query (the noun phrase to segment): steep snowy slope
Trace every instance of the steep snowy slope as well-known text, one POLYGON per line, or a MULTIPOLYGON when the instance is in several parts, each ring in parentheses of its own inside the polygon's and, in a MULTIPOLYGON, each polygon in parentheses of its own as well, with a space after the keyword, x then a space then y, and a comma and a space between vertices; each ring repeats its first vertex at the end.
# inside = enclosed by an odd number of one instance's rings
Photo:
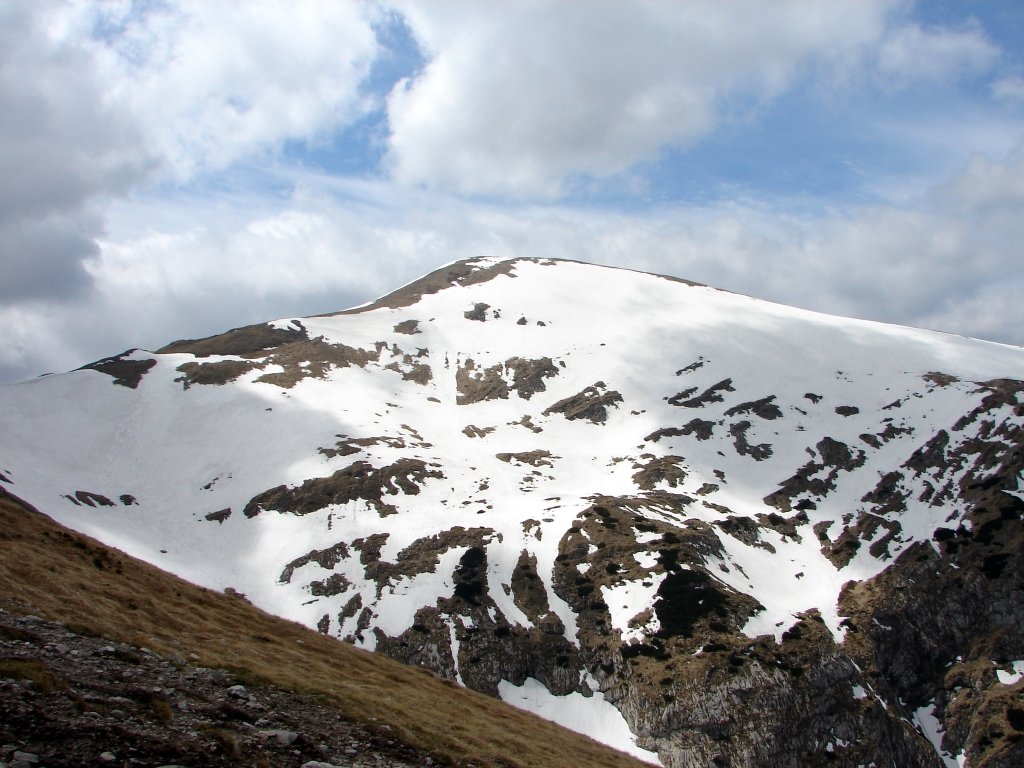
POLYGON ((805 312, 666 278, 569 262, 481 259, 448 266, 371 305, 331 316, 281 320, 198 341, 175 342, 156 354, 136 350, 89 367, 0 389, 0 479, 8 490, 69 525, 200 584, 241 591, 263 608, 490 692, 664 765, 944 764, 963 756, 1013 754, 1024 720, 1017 684, 1000 682, 1024 652, 1016 590, 1021 587, 1021 495, 1024 349, 805 312))

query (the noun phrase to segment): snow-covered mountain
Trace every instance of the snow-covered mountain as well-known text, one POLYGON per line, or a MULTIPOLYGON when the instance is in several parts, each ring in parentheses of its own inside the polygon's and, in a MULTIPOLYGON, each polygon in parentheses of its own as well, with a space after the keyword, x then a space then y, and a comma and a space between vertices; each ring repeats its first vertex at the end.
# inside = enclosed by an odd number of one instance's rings
POLYGON ((1024 349, 797 310, 669 278, 566 261, 476 259, 449 265, 370 305, 328 316, 283 319, 149 352, 134 350, 73 372, 0 388, 0 481, 5 489, 66 524, 202 585, 236 590, 270 611, 483 690, 665 766, 1019 765, 1024 759, 1024 531, 1024 430, 1024 349))

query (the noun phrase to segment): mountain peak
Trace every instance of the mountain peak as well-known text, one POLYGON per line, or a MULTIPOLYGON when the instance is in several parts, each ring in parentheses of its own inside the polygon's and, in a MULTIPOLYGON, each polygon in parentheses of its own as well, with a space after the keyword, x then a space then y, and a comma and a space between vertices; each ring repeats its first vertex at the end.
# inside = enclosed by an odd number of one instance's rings
POLYGON ((100 361, 87 369, 0 391, 0 471, 15 493, 62 521, 201 584, 239 589, 268 610, 534 710, 649 760, 671 765, 769 765, 781 755, 795 764, 829 744, 843 764, 934 765, 938 753, 980 755, 982 720, 970 712, 1003 702, 996 682, 973 671, 1024 659, 1013 592, 1022 586, 1017 533, 1024 506, 1017 480, 1024 469, 1024 349, 799 310, 674 279, 568 261, 474 259, 446 266, 370 304, 330 315, 285 319, 100 361), (891 604, 914 618, 905 632, 891 604), (982 637, 999 635, 1002 645, 982 650, 982 637))

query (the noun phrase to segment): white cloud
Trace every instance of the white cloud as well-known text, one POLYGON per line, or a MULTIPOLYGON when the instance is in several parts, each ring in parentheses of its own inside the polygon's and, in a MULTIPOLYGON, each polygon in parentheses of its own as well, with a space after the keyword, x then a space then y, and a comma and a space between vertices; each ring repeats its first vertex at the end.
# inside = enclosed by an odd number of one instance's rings
POLYGON ((355 120, 371 106, 359 88, 379 50, 372 24, 378 15, 373 5, 361 2, 258 0, 239 4, 184 1, 172 4, 122 3, 116 6, 88 5, 79 8, 88 21, 107 33, 92 39, 99 72, 107 84, 106 103, 133 116, 144 131, 147 143, 182 180, 199 171, 220 169, 291 139, 306 140, 322 138, 355 120))
POLYGON ((1024 302, 1020 301, 1024 289, 1024 281, 1011 274, 1005 282, 995 282, 970 295, 949 297, 934 313, 921 317, 922 324, 928 327, 946 329, 962 335, 986 339, 999 339, 1024 347, 1024 335, 1018 332, 1007 335, 1009 329, 1024 327, 1024 302))
POLYGON ((993 95, 999 100, 1010 103, 1024 104, 1024 77, 1017 75, 1010 75, 999 79, 993 83, 992 88, 993 95))
MULTIPOLYGON (((758 0, 620 3, 616 1, 487 3, 381 1, 403 14, 428 60, 421 73, 397 87, 384 103, 391 123, 384 181, 300 178, 295 168, 277 166, 281 144, 329 139, 375 106, 366 81, 382 50, 373 25, 388 22, 387 11, 370 2, 150 2, 40 2, 0 4, 0 329, 0 379, 63 369, 136 345, 151 346, 275 317, 335 310, 373 297, 450 260, 478 255, 563 257, 668 273, 799 306, 1024 342, 1017 243, 1024 242, 1024 164, 1019 147, 1020 125, 1012 110, 875 113, 862 119, 894 154, 917 153, 934 175, 864 181, 892 185, 891 204, 809 215, 779 199, 655 207, 642 213, 537 204, 597 179, 642 184, 644 165, 669 148, 692 147, 731 121, 748 121, 756 134, 758 110, 797 84, 819 83, 800 97, 876 96, 879 76, 892 89, 988 74, 997 51, 979 28, 927 29, 913 23, 903 0, 797 0, 769 7, 758 0), (272 184, 278 197, 237 184, 239 164, 252 168, 259 187, 272 184), (465 193, 495 196, 490 204, 474 202, 465 193)), ((1021 79, 1006 75, 990 87, 1007 104, 1020 97, 1021 79)))
POLYGON ((599 2, 554 4, 535 1, 501 5, 441 2, 400 4, 410 26, 430 58, 421 75, 394 88, 388 106, 391 131, 388 164, 397 181, 476 193, 550 197, 560 195, 578 176, 614 176, 670 147, 687 147, 710 133, 724 114, 772 99, 808 67, 845 61, 882 37, 891 1, 796 2, 769 5, 759 2, 624 3, 605 0, 599 2))
POLYGON ((42 1, 0 4, 0 269, 4 273, 0 302, 64 299, 91 288, 84 261, 95 254, 109 202, 157 179, 186 180, 198 173, 218 170, 280 147, 286 140, 319 140, 359 117, 369 106, 359 89, 379 49, 372 25, 381 13, 369 3, 268 0, 238 4, 221 3, 67 2, 42 1))
POLYGON ((556 205, 487 205, 424 191, 397 190, 387 183, 348 182, 307 177, 300 180, 298 193, 277 207, 244 198, 208 207, 200 200, 151 200, 119 205, 112 218, 112 230, 99 255, 88 263, 96 291, 78 301, 61 305, 12 308, 0 318, 8 327, 6 345, 0 349, 0 370, 5 378, 73 367, 131 346, 157 347, 176 338, 209 335, 235 326, 284 316, 333 311, 367 301, 449 261, 483 255, 574 259, 674 275, 795 306, 1024 344, 1024 288, 1018 244, 1024 241, 1024 165, 1019 151, 1001 159, 977 158, 913 206, 864 207, 825 215, 795 213, 758 201, 700 206, 670 205, 642 213, 599 211, 556 205), (141 229, 131 222, 157 220, 162 216, 160 229, 141 229))
POLYGON ((964 76, 974 75, 987 71, 996 61, 1000 52, 998 47, 989 41, 983 29, 976 23, 963 30, 941 29, 926 29, 913 23, 893 28, 882 42, 877 53, 877 67, 887 87, 902 87, 918 81, 940 82, 964 76))
POLYGON ((961 171, 938 187, 933 193, 936 203, 948 207, 955 208, 959 205, 967 205, 973 210, 991 213, 1002 209, 1016 212, 1024 210, 1024 137, 1020 137, 1015 148, 1008 152, 1005 158, 997 159, 976 153, 961 171))
POLYGON ((18 300, 68 296, 89 285, 80 263, 96 250, 92 239, 103 230, 95 199, 127 190, 145 174, 149 161, 132 123, 123 116, 101 108, 103 90, 92 69, 90 52, 81 43, 60 39, 54 23, 64 6, 44 2, 0 5, 0 243, 0 304, 18 300))

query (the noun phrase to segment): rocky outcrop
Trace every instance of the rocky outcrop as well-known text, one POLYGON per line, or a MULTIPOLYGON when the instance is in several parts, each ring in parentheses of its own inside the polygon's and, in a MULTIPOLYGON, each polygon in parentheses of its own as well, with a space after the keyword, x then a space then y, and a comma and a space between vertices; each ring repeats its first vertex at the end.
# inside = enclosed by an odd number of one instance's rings
POLYGON ((299 341, 309 338, 301 323, 293 323, 294 327, 280 328, 264 323, 234 329, 223 334, 196 340, 181 340, 173 342, 156 351, 161 354, 189 353, 198 357, 207 357, 213 355, 240 355, 278 348, 299 341))
POLYGON ((558 370, 550 358, 544 357, 535 360, 514 357, 486 368, 478 368, 473 359, 467 359, 456 371, 457 403, 461 405, 468 405, 488 400, 507 399, 514 391, 521 399, 528 400, 535 394, 546 390, 545 379, 558 375, 558 370))
POLYGON ((129 350, 120 355, 103 359, 87 365, 82 369, 91 369, 112 376, 114 384, 133 389, 138 387, 143 377, 157 362, 155 358, 141 359, 128 359, 136 350, 129 350))
POLYGON ((355 462, 327 477, 310 479, 295 488, 278 486, 253 497, 243 510, 245 516, 251 518, 266 510, 271 510, 299 515, 308 514, 334 504, 343 504, 356 499, 367 501, 381 515, 392 514, 397 510, 384 500, 385 495, 416 495, 420 486, 428 478, 443 478, 442 472, 417 459, 403 459, 389 466, 377 468, 364 461, 355 462))
POLYGON ((567 398, 562 399, 545 409, 544 415, 559 413, 569 420, 586 420, 596 424, 606 422, 608 415, 608 407, 618 405, 623 399, 619 392, 607 389, 607 385, 603 381, 599 381, 580 392, 567 398))

